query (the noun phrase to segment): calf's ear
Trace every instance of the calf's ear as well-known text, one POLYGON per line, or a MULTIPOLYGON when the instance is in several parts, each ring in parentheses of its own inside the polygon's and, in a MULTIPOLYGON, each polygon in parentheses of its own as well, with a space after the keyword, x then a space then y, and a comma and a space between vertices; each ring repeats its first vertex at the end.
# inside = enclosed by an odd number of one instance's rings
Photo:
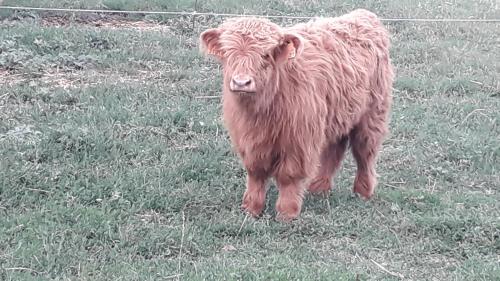
POLYGON ((210 55, 214 56, 219 59, 222 59, 223 55, 223 53, 221 49, 221 46, 219 41, 222 30, 218 28, 212 28, 214 29, 209 29, 200 34, 200 49, 202 53, 206 55, 210 55))
POLYGON ((302 53, 304 39, 300 35, 292 33, 286 33, 283 37, 282 43, 278 46, 277 46, 273 52, 274 59, 278 64, 283 63, 289 60, 293 59, 298 56, 302 53))

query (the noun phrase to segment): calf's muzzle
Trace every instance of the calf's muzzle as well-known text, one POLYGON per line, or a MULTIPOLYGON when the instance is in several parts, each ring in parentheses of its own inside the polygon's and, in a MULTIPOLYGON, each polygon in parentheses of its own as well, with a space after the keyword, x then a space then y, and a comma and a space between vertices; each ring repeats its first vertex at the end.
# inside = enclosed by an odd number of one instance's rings
POLYGON ((253 93, 257 90, 255 88, 255 83, 252 77, 248 75, 240 74, 233 76, 230 82, 230 90, 234 92, 238 92, 253 93))

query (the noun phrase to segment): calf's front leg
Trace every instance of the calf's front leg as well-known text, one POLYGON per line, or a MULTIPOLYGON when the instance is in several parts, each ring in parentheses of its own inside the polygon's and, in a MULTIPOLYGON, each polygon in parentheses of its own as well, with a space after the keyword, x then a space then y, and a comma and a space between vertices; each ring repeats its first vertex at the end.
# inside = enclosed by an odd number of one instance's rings
POLYGON ((276 204, 277 220, 284 221, 290 221, 296 218, 300 215, 303 199, 304 191, 303 180, 299 178, 296 178, 284 176, 277 176, 276 179, 279 191, 279 195, 276 204))
POLYGON ((261 214, 264 209, 267 189, 266 188, 266 184, 268 177, 267 175, 258 173, 248 172, 247 177, 247 185, 246 190, 243 196, 242 209, 251 215, 257 217, 261 214))

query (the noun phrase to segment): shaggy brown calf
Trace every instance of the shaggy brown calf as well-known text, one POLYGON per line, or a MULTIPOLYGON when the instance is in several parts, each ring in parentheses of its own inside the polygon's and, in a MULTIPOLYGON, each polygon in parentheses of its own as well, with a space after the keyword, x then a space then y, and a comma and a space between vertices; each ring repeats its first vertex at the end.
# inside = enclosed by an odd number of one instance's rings
POLYGON ((393 72, 389 56, 389 40, 388 33, 374 13, 364 10, 357 10, 346 15, 335 18, 323 18, 285 28, 261 18, 235 18, 227 20, 217 28, 206 30, 200 36, 202 51, 219 59, 223 66, 223 118, 233 144, 247 171, 247 188, 243 197, 242 209, 257 217, 262 211, 265 203, 266 183, 271 176, 275 178, 279 191, 276 208, 280 220, 291 220, 300 214, 306 181, 310 192, 327 194, 330 190, 332 177, 340 166, 348 141, 357 164, 357 172, 353 190, 367 200, 373 195, 376 182, 375 161, 386 131, 391 99, 393 72))

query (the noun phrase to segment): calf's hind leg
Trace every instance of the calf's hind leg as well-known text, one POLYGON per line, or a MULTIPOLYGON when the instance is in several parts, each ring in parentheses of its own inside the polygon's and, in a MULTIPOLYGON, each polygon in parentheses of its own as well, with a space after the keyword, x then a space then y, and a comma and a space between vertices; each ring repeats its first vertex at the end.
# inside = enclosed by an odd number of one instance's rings
POLYGON ((316 177, 310 184, 307 190, 312 193, 319 194, 327 195, 331 188, 331 182, 333 177, 340 166, 344 156, 347 144, 348 138, 343 136, 339 141, 327 145, 321 155, 319 172, 316 177))
POLYGON ((351 149, 354 157, 357 163, 357 173, 355 179, 353 191, 361 195, 364 199, 368 199, 373 196, 377 182, 375 169, 376 159, 385 135, 387 131, 386 116, 385 112, 374 112, 370 115, 366 115, 361 119, 359 124, 351 131, 350 136, 351 149))

